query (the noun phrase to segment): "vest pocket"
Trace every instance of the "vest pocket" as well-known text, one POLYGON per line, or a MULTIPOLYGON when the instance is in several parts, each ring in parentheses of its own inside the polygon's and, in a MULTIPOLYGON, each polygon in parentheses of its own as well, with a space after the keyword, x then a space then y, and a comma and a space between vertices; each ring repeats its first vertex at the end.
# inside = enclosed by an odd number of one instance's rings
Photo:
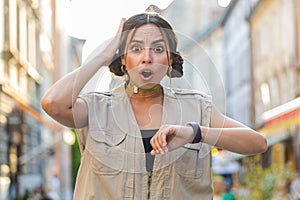
MULTIPOLYGON (((122 165, 117 166, 113 163, 113 159, 110 161, 102 159, 100 161, 94 158, 92 158, 92 167, 93 171, 95 174, 104 175, 114 175, 119 174, 122 170, 122 165)), ((114 159, 116 163, 123 163, 121 162, 123 161, 114 159)), ((116 156, 113 157, 116 158, 116 156)))
POLYGON ((99 130, 90 130, 90 135, 92 139, 96 142, 100 143, 104 143, 105 145, 112 146, 116 146, 121 144, 125 139, 127 135, 126 133, 119 131, 105 130, 101 130, 101 129, 99 130))
POLYGON ((201 159, 201 146, 198 142, 198 144, 187 144, 182 147, 182 155, 176 160, 175 165, 176 170, 177 174, 183 177, 196 179, 201 177, 204 171, 205 161, 206 160, 201 159))
POLYGON ((115 132, 99 130, 90 130, 90 136, 88 141, 90 145, 87 145, 87 149, 90 153, 92 157, 92 167, 93 171, 97 174, 108 175, 118 174, 124 169, 124 165, 126 157, 125 146, 125 141, 127 134, 123 132, 115 132))

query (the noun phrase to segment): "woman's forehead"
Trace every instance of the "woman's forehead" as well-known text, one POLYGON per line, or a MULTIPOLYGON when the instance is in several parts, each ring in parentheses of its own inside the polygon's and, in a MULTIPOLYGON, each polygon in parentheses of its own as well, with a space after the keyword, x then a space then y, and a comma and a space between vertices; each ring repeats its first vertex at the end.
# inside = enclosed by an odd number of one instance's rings
POLYGON ((131 40, 152 40, 163 39, 163 34, 161 32, 160 28, 153 24, 146 24, 136 29, 136 30, 131 40))

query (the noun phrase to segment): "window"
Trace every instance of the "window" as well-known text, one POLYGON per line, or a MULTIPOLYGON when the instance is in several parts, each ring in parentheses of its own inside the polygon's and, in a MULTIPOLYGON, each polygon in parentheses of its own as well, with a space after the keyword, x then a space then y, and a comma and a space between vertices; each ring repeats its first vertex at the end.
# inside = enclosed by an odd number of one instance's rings
MULTIPOLYGON (((0 51, 4 50, 3 49, 4 37, 5 32, 4 34, 5 27, 4 29, 4 1, 0 1, 0 51)), ((0 62, 0 71, 1 70, 1 64, 0 62)), ((1 75, 2 73, 2 71, 1 71, 0 72, 1 75)))
POLYGON ((17 5, 16 0, 13 0, 9 1, 9 33, 10 31, 9 38, 9 44, 10 48, 12 51, 16 51, 17 49, 17 5))
POLYGON ((28 31, 30 34, 28 36, 28 57, 29 61, 35 69, 36 67, 36 35, 36 25, 34 17, 30 17, 28 27, 28 31))
POLYGON ((24 69, 20 69, 19 74, 20 78, 19 76, 20 83, 19 85, 20 87, 20 92, 21 90, 23 94, 27 94, 28 90, 28 79, 27 81, 28 77, 26 71, 24 69))
POLYGON ((14 88, 18 88, 18 70, 17 66, 14 62, 10 62, 9 65, 9 77, 10 83, 14 88))
POLYGON ((24 5, 20 7, 19 20, 20 24, 19 25, 19 32, 20 50, 21 58, 25 60, 27 60, 27 20, 26 9, 25 5, 24 5))
POLYGON ((261 94, 261 98, 263 103, 265 107, 265 108, 269 108, 270 104, 270 89, 268 84, 266 83, 262 83, 260 88, 261 94))

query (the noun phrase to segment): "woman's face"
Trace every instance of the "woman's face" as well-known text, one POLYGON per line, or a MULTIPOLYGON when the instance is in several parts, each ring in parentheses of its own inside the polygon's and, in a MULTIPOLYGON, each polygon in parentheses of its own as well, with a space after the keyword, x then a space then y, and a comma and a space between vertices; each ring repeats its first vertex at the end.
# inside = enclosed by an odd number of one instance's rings
POLYGON ((133 38, 130 33, 128 38, 132 40, 128 41, 125 48, 125 53, 122 59, 122 64, 126 66, 131 82, 138 87, 147 89, 152 87, 156 84, 158 84, 167 73, 170 62, 167 49, 166 42, 162 34, 157 26, 153 24, 147 24, 142 26, 137 29, 133 38))

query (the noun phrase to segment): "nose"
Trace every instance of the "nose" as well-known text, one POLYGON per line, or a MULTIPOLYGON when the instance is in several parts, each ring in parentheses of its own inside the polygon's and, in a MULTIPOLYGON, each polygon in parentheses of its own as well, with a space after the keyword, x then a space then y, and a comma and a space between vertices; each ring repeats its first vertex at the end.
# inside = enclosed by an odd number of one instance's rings
POLYGON ((148 63, 152 63, 152 53, 151 55, 152 51, 151 53, 151 48, 145 48, 144 51, 142 63, 147 64, 148 63))

